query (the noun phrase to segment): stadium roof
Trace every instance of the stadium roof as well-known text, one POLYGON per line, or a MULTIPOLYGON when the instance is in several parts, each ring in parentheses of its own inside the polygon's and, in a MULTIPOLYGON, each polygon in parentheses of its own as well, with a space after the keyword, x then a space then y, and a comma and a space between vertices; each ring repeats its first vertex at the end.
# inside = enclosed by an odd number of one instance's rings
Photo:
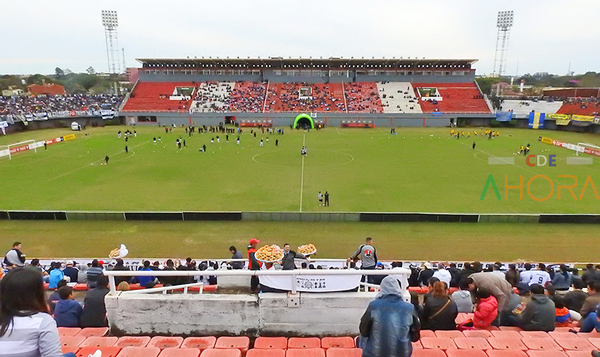
POLYGON ((136 59, 142 63, 143 68, 265 68, 283 69, 306 68, 345 68, 349 69, 360 68, 468 68, 478 60, 474 59, 427 59, 393 58, 389 59, 383 58, 376 58, 366 59, 334 57, 326 58, 286 58, 280 57, 258 58, 209 58, 168 59, 164 58, 151 59, 147 58, 136 59))

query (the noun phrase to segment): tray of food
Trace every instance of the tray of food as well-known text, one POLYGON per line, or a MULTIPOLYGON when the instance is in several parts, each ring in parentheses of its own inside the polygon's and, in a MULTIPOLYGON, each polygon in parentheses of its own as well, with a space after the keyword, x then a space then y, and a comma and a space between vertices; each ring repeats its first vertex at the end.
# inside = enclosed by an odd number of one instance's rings
POLYGON ((317 250, 314 244, 309 244, 305 245, 299 246, 297 252, 304 255, 311 255, 316 253, 317 251, 317 250))
POLYGON ((273 262, 280 261, 283 257, 283 250, 279 246, 275 245, 268 245, 260 248, 256 251, 255 256, 258 261, 265 262, 273 262))

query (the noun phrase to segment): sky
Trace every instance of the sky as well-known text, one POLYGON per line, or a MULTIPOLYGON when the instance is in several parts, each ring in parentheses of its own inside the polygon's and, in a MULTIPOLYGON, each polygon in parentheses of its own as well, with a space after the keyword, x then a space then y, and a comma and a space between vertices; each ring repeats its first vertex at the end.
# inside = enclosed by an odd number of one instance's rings
POLYGON ((118 34, 119 48, 124 48, 126 67, 140 67, 135 58, 238 57, 316 57, 393 58, 476 59, 477 75, 493 73, 497 33, 496 20, 498 11, 514 10, 514 25, 510 32, 505 74, 512 75, 541 72, 563 75, 570 70, 577 74, 591 71, 600 72, 600 31, 597 26, 597 16, 600 12, 600 1, 565 0, 502 0, 498 1, 476 0, 370 0, 295 0, 257 0, 253 1, 231 0, 208 1, 204 0, 119 0, 75 1, 19 0, 0 3, 0 74, 53 74, 56 67, 82 73, 91 66, 98 72, 106 72, 108 68, 104 31, 101 20, 101 10, 116 10, 119 18, 118 34))

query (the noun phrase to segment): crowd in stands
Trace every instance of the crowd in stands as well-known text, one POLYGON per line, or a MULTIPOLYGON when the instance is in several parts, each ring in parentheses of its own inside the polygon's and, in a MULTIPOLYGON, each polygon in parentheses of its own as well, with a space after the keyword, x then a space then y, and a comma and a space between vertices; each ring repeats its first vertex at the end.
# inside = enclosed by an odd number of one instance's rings
POLYGON ((267 98, 265 106, 265 112, 341 112, 345 111, 345 107, 343 100, 333 97, 330 90, 330 85, 326 84, 315 84, 309 85, 306 83, 280 83, 278 84, 271 84, 267 93, 267 98), (308 99, 300 99, 299 90, 302 87, 310 87, 312 91, 308 99))
POLYGON ((348 112, 373 113, 383 113, 383 108, 376 84, 377 83, 365 82, 356 82, 354 83, 344 83, 344 89, 348 108, 348 112))
POLYGON ((205 82, 196 86, 196 90, 194 110, 202 112, 206 111, 213 112, 242 112, 257 113, 262 112, 267 82, 247 82, 239 81, 237 82, 205 82))
POLYGON ((103 95, 105 94, 93 95, 76 94, 64 96, 58 95, 53 96, 49 95, 29 96, 0 97, 0 115, 24 115, 42 113, 50 114, 55 113, 90 111, 105 109, 106 110, 117 110, 123 98, 121 95, 103 95))

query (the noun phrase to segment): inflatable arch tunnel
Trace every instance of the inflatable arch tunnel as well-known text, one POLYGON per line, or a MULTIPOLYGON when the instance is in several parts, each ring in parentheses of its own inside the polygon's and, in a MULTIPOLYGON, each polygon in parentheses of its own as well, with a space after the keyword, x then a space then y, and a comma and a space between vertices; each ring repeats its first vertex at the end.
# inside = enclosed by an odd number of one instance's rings
POLYGON ((310 128, 313 129, 315 128, 313 119, 312 119, 310 115, 306 114, 299 114, 295 119, 293 126, 293 128, 296 128, 298 124, 306 124, 310 125, 310 128))

